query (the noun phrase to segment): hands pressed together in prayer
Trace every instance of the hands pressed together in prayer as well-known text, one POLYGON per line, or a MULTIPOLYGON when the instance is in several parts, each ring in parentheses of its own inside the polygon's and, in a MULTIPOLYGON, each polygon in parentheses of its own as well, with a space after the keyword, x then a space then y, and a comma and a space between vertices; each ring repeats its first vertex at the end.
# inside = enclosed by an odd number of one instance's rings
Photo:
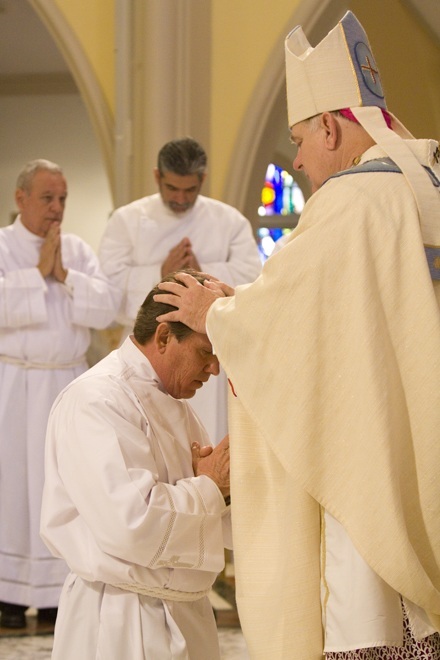
POLYGON ((195 442, 191 445, 193 467, 195 476, 205 475, 209 477, 215 482, 225 499, 229 497, 230 493, 230 467, 229 444, 229 437, 227 434, 223 439, 216 447, 206 446, 200 447, 199 443, 195 442))
POLYGON ((44 278, 52 275, 58 282, 64 282, 67 276, 67 271, 63 266, 61 252, 61 229, 60 224, 56 223, 49 228, 41 248, 39 262, 37 267, 44 278))
POLYGON ((226 284, 217 280, 206 273, 207 280, 202 285, 188 273, 180 273, 175 277, 180 280, 181 284, 174 282, 162 282, 158 286, 164 293, 154 295, 155 301, 172 305, 177 309, 157 317, 158 322, 167 322, 180 321, 196 332, 206 334, 205 326, 207 313, 211 305, 217 298, 230 296, 234 295, 234 289, 226 284))
POLYGON ((164 277, 172 272, 189 268, 198 271, 202 270, 201 269, 200 265, 192 250, 192 245, 189 238, 185 237, 175 246, 171 249, 161 268, 161 276, 164 277))

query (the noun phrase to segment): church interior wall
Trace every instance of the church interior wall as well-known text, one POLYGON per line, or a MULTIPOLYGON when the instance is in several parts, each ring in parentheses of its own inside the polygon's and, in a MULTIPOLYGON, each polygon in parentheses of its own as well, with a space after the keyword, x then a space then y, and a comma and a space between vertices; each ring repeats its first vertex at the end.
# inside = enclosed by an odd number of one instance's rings
MULTIPOLYGON (((356 13, 367 29, 381 71, 390 107, 417 137, 438 137, 440 133, 440 41, 423 25, 409 8, 410 0, 345 0, 278 0, 276 6, 256 0, 183 0, 206 26, 197 25, 198 35, 205 29, 206 36, 191 54, 190 65, 194 66, 196 57, 208 70, 204 74, 203 94, 196 88, 191 90, 190 109, 199 101, 197 124, 200 134, 206 136, 209 158, 209 194, 236 205, 249 216, 254 225, 258 221, 254 215, 267 161, 275 158, 284 166, 291 166, 292 152, 289 141, 285 111, 284 81, 280 75, 283 64, 283 43, 286 33, 305 16, 312 17, 325 6, 341 13, 348 7, 356 13), (256 94, 263 85, 268 91, 265 96, 256 94), (204 12, 196 12, 203 2, 204 12), (248 126, 253 130, 243 137, 248 126)), ((0 102, 4 104, 2 140, 7 148, 1 150, 0 165, 4 173, 2 223, 9 217, 12 196, 11 181, 18 162, 27 159, 26 150, 20 150, 20 133, 27 135, 28 153, 40 153, 50 144, 51 136, 41 129, 42 123, 60 125, 62 115, 68 122, 70 135, 76 135, 73 158, 81 169, 82 155, 87 154, 87 165, 96 172, 102 165, 98 144, 81 102, 60 95, 46 98, 36 96, 29 100, 25 111, 20 100, 3 97, 0 102), (44 106, 50 108, 49 119, 43 121, 44 106), (32 133, 31 126, 40 128, 32 133)), ((115 11, 120 0, 96 0, 91 6, 88 0, 52 0, 44 6, 54 5, 63 14, 75 33, 107 102, 114 122, 117 93, 114 51, 116 34, 115 11)), ((96 222, 83 224, 81 218, 90 214, 76 212, 73 188, 65 221, 95 247, 99 232, 113 204, 106 183, 95 176, 90 177, 99 191, 99 209, 93 205, 85 185, 80 192, 82 199, 77 205, 90 208, 96 222)), ((59 146, 61 164, 71 160, 69 139, 65 136, 53 146, 56 154, 59 146)), ((333 20, 333 15, 320 25, 321 36, 327 31, 333 20)), ((146 41, 154 31, 147 25, 142 27, 141 35, 146 41)), ((69 164, 71 188, 75 181, 75 163, 69 164)), ((146 154, 142 145, 137 156, 137 167, 146 154)), ((150 172, 154 164, 149 158, 145 169, 150 172)), ((150 193, 154 182, 150 176, 147 184, 150 193)), ((163 6, 164 0, 150 0, 158 6, 163 6)), ((138 0, 130 0, 130 5, 139 6, 138 0)), ((38 4, 39 0, 29 0, 30 4, 38 4)), ((106 178, 104 166, 101 177, 106 178)))
POLYGON ((17 175, 25 163, 34 158, 45 158, 58 163, 63 169, 67 179, 69 195, 63 222, 64 230, 77 233, 96 250, 112 207, 112 198, 98 143, 79 94, 37 95, 0 96, 0 115, 2 119, 2 129, 0 133, 0 168, 0 225, 7 225, 17 212, 14 197, 17 175))
MULTIPOLYGON (((115 0, 70 0, 51 0, 62 13, 79 40, 98 80, 110 109, 114 115, 115 103, 115 70, 114 55, 115 33, 115 0)), ((133 0, 124 0, 129 3, 133 0)))

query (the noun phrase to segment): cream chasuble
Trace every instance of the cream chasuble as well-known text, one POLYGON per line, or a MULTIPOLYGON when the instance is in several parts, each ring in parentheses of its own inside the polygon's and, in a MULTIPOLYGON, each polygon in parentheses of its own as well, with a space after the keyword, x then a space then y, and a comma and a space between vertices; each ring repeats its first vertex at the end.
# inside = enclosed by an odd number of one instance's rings
MULTIPOLYGON (((232 382, 237 397, 230 396, 233 522, 238 608, 251 659, 319 660, 323 652, 320 598, 320 506, 330 513, 344 528, 363 560, 395 591, 428 612, 436 628, 440 629, 440 386, 440 314, 427 263, 414 198, 402 174, 377 172, 345 175, 329 181, 309 200, 290 242, 265 264, 262 275, 251 285, 237 288, 235 297, 217 300, 208 313, 207 329, 221 363, 232 382)), ((380 156, 377 147, 365 153, 363 160, 380 156)), ((434 217, 439 217, 439 205, 429 208, 434 217)))

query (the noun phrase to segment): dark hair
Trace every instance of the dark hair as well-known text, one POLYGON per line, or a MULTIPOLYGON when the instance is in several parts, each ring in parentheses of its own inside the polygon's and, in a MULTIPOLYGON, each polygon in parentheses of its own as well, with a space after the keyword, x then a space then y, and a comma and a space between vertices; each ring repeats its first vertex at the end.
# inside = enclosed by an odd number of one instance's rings
MULTIPOLYGON (((133 334, 137 342, 141 345, 145 345, 154 335, 158 324, 157 317, 177 308, 166 303, 156 302, 153 297, 157 294, 164 292, 156 285, 148 294, 138 311, 134 326, 133 334)), ((180 322, 168 322, 171 334, 175 336, 179 343, 194 331, 186 325, 180 322)), ((169 274, 160 281, 162 282, 181 282, 176 279, 176 272, 185 272, 191 274, 198 282, 203 283, 208 277, 196 271, 189 269, 178 271, 169 274)))
POLYGON ((190 137, 178 139, 169 142, 164 145, 159 152, 157 166, 161 177, 166 171, 182 176, 184 176, 196 174, 201 180, 206 171, 207 165, 207 157, 206 153, 200 144, 190 137))

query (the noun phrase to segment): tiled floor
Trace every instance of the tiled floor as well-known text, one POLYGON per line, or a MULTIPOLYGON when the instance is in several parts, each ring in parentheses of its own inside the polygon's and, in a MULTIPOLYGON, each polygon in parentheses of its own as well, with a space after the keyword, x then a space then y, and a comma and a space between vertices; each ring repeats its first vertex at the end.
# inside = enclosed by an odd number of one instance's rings
MULTIPOLYGON (((44 636, 16 637, 9 638, 3 637, 0 640, 0 660, 50 660, 53 637, 49 635, 44 636)), ((222 660, 248 660, 249 656, 247 653, 242 633, 239 628, 219 628, 219 635, 222 660)))
MULTIPOLYGON (((210 598, 217 618, 221 656, 222 660, 249 660, 245 642, 239 624, 232 590, 227 581, 216 585, 217 591, 212 591, 210 598)), ((27 631, 26 635, 0 628, 0 660, 50 660, 53 638, 52 634, 44 634, 46 629, 38 628, 39 635, 34 634, 37 630, 35 611, 30 610, 27 616, 27 631)))

